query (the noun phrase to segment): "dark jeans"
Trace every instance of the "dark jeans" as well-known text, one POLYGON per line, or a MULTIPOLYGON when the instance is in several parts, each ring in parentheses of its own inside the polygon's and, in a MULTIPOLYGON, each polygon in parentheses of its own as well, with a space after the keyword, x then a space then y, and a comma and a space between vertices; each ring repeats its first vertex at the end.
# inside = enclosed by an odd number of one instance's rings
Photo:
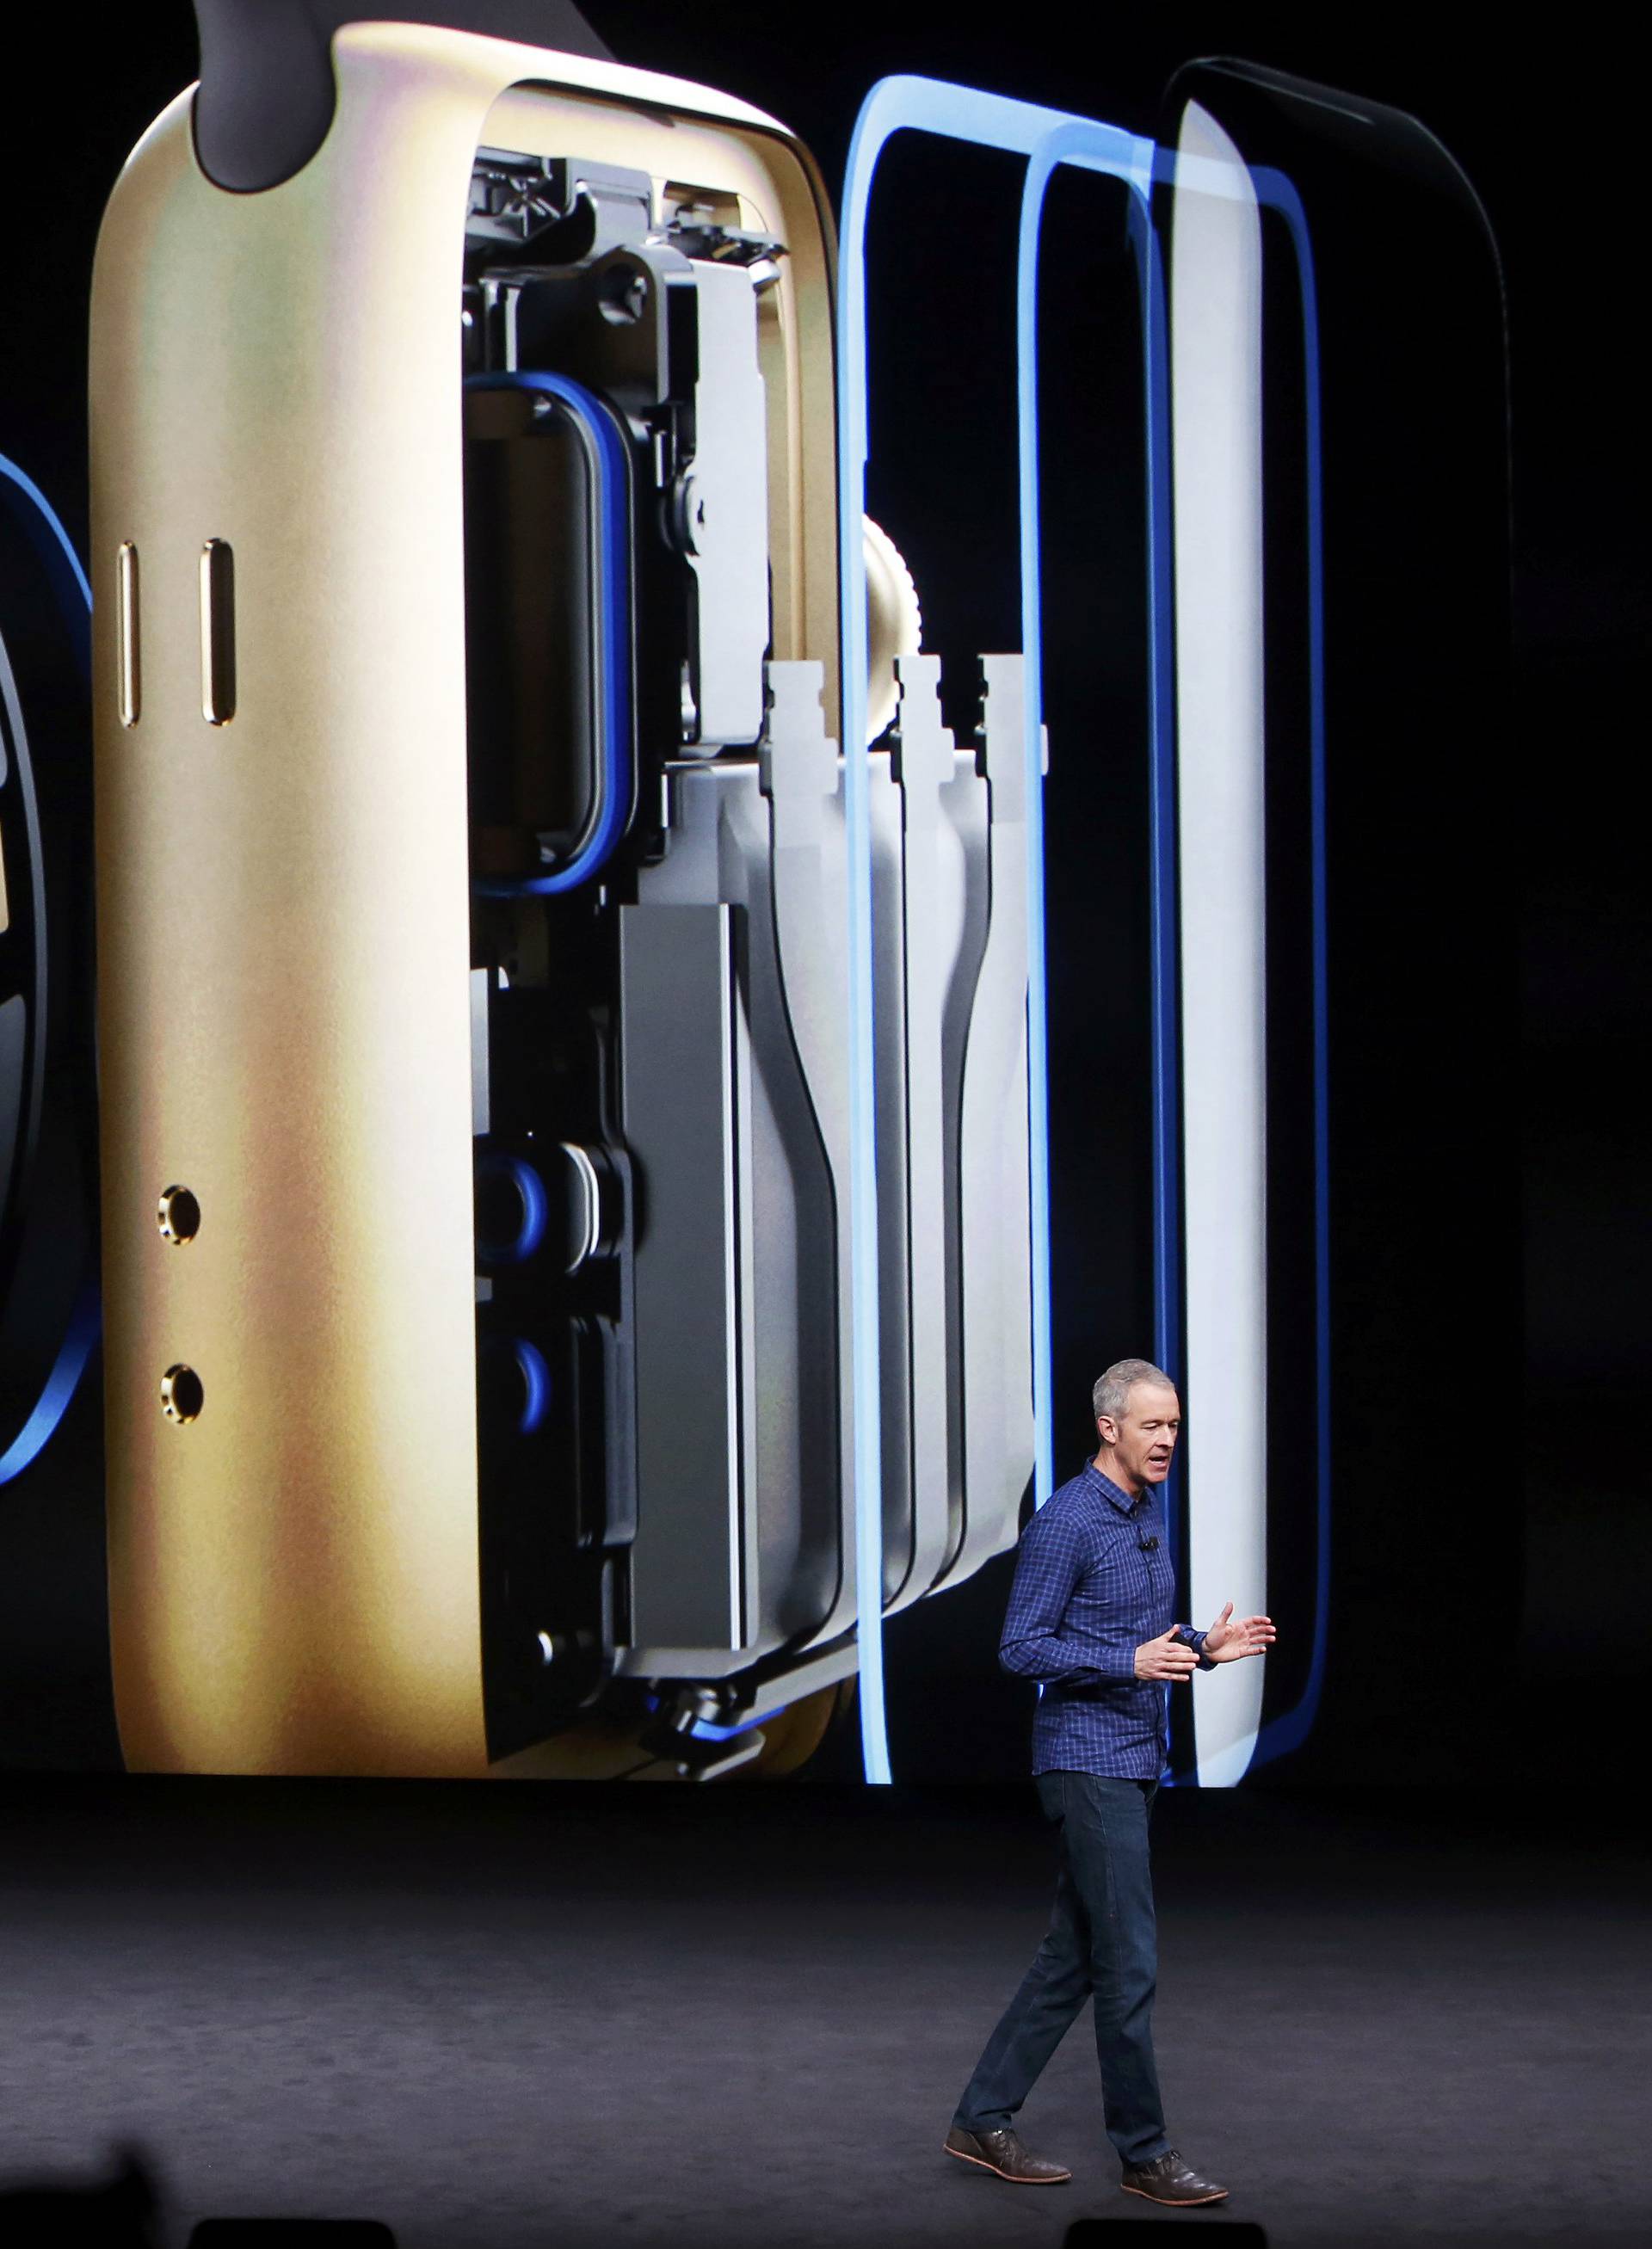
POLYGON ((1045 1815, 1059 1825, 1059 1859, 1057 1893, 1049 1930, 1021 1986, 988 2043, 953 2121, 970 2131, 1007 2128, 1087 1998, 1092 1998, 1106 2133, 1126 2165, 1150 2162, 1167 2147, 1152 2040, 1151 2020, 1156 1979, 1156 1936, 1148 1843, 1148 1819, 1158 1783, 1056 1771, 1038 1777, 1036 1785, 1045 1815))

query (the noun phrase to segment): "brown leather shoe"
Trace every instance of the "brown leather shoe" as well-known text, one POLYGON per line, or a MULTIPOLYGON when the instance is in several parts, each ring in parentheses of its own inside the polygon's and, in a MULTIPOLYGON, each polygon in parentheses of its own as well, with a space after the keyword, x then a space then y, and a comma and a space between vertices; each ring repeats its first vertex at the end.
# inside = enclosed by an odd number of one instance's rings
POLYGON ((1055 2184, 1070 2181, 1071 2171, 1057 2163, 1030 2156, 1023 2148, 1015 2130, 1008 2129, 971 2132, 955 2126, 949 2129, 944 2144, 945 2151, 960 2160, 978 2165, 1011 2184, 1055 2184))
POLYGON ((1227 2197, 1229 2190, 1197 2175, 1174 2148, 1146 2164, 1125 2167, 1121 2183, 1123 2190, 1162 2204, 1183 2206, 1216 2202, 1227 2197))

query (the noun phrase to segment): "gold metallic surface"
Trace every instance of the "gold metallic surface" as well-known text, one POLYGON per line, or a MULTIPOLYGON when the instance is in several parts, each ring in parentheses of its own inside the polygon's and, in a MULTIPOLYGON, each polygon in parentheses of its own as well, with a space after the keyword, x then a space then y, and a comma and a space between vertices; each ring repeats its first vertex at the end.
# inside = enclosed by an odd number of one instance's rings
POLYGON ((296 178, 258 196, 219 191, 196 165, 186 93, 134 151, 106 217, 94 275, 91 368, 106 1375, 112 1644, 121 1745, 134 1770, 450 1775, 485 1771, 476 1495, 468 911, 458 319, 464 210, 478 142, 567 150, 740 196, 790 243, 767 372, 788 409, 774 444, 789 466, 774 509, 785 651, 836 661, 829 254, 814 177, 777 127, 724 97, 630 70, 419 26, 352 24, 334 40, 338 111, 322 150, 296 178), (198 568, 210 540, 234 549, 237 677, 232 724, 203 718, 198 568), (156 1228, 156 1197, 184 1180, 210 1218, 183 1255, 156 1228), (142 722, 136 726, 135 636, 120 591, 124 547, 143 558, 142 722), (182 1365, 200 1376, 205 1403, 182 1426, 156 1404, 162 1381, 182 1365))

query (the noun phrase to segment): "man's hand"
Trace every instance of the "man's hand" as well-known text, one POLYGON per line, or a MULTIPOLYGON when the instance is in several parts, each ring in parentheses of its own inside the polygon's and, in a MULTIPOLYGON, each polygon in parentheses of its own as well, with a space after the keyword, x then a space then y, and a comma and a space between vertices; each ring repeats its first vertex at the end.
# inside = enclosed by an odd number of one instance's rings
POLYGON ((1193 1648, 1178 1639, 1180 1627, 1173 1625, 1164 1634, 1137 1647, 1134 1659, 1135 1676, 1139 1680, 1160 1683, 1179 1682, 1191 1676, 1197 1666, 1197 1657, 1193 1648))
POLYGON ((1266 1615, 1256 1615, 1235 1621, 1233 1618, 1233 1603, 1229 1601, 1208 1632, 1203 1645, 1203 1653, 1215 1662, 1225 1662, 1263 1654, 1276 1638, 1275 1627, 1266 1615))

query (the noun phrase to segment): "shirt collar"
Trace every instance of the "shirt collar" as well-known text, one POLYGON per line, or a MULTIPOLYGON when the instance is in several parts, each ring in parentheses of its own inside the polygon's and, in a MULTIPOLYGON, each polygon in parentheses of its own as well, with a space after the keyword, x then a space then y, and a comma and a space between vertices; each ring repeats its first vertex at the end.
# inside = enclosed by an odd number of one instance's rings
POLYGON ((1122 1514, 1132 1514, 1146 1494, 1134 1499, 1094 1467, 1093 1460, 1086 1460, 1084 1473, 1088 1479, 1102 1495, 1122 1514))

